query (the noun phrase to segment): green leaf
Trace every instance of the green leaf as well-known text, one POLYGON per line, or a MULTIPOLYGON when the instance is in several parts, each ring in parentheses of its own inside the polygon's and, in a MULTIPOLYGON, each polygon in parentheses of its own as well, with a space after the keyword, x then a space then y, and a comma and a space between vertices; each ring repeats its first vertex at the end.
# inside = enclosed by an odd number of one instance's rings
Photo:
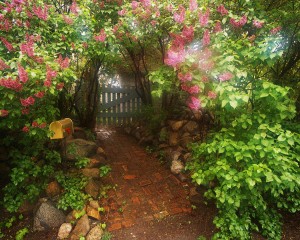
POLYGON ((238 104, 236 100, 233 100, 229 102, 232 108, 233 106, 234 110, 236 108, 238 104))

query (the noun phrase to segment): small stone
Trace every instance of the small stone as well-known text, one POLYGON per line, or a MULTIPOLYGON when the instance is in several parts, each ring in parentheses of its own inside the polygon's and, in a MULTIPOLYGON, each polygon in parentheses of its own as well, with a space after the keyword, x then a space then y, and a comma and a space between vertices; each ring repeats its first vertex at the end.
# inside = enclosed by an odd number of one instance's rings
POLYGON ((97 147, 96 143, 82 139, 81 139, 77 138, 79 139, 75 139, 68 141, 67 140, 66 153, 67 151, 66 158, 69 160, 74 160, 78 157, 88 157, 92 156, 96 153, 97 149, 97 147))
POLYGON ((179 141, 179 136, 178 132, 171 132, 169 138, 169 144, 170 146, 174 146, 178 145, 179 141))
POLYGON ((178 174, 184 170, 184 166, 181 161, 177 160, 173 160, 172 163, 171 168, 171 172, 174 174, 178 174))
POLYGON ((100 160, 95 158, 91 158, 89 162, 86 166, 86 168, 96 168, 100 167, 101 163, 101 161, 100 160))
POLYGON ((106 154, 103 148, 99 147, 98 146, 97 151, 96 153, 100 155, 106 156, 106 154))
POLYGON ((86 240, 100 240, 102 237, 104 233, 102 229, 99 225, 96 225, 95 227, 91 229, 86 238, 86 240))
POLYGON ((72 227, 71 223, 64 223, 60 226, 58 234, 58 239, 64 239, 68 238, 71 231, 72 231, 72 227))
POLYGON ((199 129, 198 123, 194 121, 189 121, 183 128, 184 130, 190 133, 195 134, 199 129))
POLYGON ((89 220, 87 215, 86 214, 80 218, 77 223, 74 229, 71 234, 70 240, 79 240, 81 236, 82 237, 85 237, 89 231, 90 229, 90 225, 89 220))
POLYGON ((125 180, 132 180, 137 178, 137 176, 135 175, 126 175, 122 178, 125 180))
POLYGON ((98 210, 99 209, 96 209, 88 205, 87 208, 87 214, 88 216, 98 220, 100 220, 101 216, 100 218, 100 214, 98 210))
POLYGON ((100 172, 99 168, 86 168, 82 169, 82 174, 87 177, 94 178, 100 178, 100 172))
POLYGON ((90 206, 96 209, 100 208, 100 206, 99 202, 95 200, 91 200, 89 203, 90 206))
POLYGON ((100 183, 99 182, 92 179, 91 178, 85 188, 85 192, 90 195, 94 198, 97 198, 99 193, 100 185, 100 183))
POLYGON ((57 181, 53 181, 49 183, 46 189, 46 193, 48 197, 52 197, 56 196, 60 194, 62 189, 58 183, 57 181))

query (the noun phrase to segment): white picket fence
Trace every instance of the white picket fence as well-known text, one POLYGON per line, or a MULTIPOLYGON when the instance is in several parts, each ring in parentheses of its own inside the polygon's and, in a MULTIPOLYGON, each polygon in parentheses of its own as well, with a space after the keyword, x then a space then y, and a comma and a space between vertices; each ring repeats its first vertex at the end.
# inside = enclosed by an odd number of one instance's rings
POLYGON ((130 123, 136 115, 141 109, 142 103, 141 99, 136 92, 134 87, 122 87, 122 88, 110 86, 105 86, 101 88, 100 101, 100 110, 97 116, 97 123, 100 125, 122 125, 130 123))

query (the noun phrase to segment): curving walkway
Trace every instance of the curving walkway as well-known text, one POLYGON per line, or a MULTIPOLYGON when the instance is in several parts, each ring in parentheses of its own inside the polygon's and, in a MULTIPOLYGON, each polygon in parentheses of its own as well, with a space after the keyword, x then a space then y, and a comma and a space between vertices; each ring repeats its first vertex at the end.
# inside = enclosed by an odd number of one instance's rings
POLYGON ((156 159, 148 154, 143 147, 138 145, 136 140, 126 135, 115 129, 102 128, 98 130, 97 137, 100 144, 105 150, 112 169, 110 176, 105 179, 105 184, 116 186, 115 190, 111 188, 108 192, 108 197, 101 200, 101 204, 105 209, 105 219, 102 219, 108 224, 108 230, 112 232, 119 229, 128 228, 142 221, 160 220, 166 217, 182 213, 191 213, 191 205, 188 199, 189 187, 186 183, 181 183, 170 171, 167 166, 163 165, 156 159))

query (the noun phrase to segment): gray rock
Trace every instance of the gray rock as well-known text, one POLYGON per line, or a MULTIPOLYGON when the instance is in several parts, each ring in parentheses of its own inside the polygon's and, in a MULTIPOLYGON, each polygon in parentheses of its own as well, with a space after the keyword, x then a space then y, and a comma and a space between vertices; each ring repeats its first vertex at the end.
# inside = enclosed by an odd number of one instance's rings
POLYGON ((85 140, 83 139, 72 139, 74 140, 67 141, 66 152, 66 158, 69 160, 74 160, 78 157, 90 157, 97 153, 96 152, 98 147, 97 146, 94 142, 85 140))
POLYGON ((99 168, 86 168, 82 169, 82 174, 87 177, 92 178, 100 178, 100 172, 99 168))
POLYGON ((54 207, 52 203, 50 201, 46 201, 46 202, 41 203, 36 212, 34 218, 34 223, 33 230, 36 231, 41 231, 52 228, 57 227, 59 227, 61 224, 65 222, 65 218, 66 218, 62 211, 61 211, 54 207))
POLYGON ((197 122, 193 121, 189 121, 183 128, 185 132, 186 131, 193 134, 197 133, 199 131, 199 127, 197 122))
POLYGON ((104 233, 102 229, 99 225, 96 225, 95 227, 91 229, 86 238, 86 240, 100 240, 102 237, 104 233))
POLYGON ((69 237, 70 233, 72 230, 72 224, 70 223, 64 223, 60 226, 57 238, 60 239, 65 239, 69 237))
POLYGON ((170 125, 173 131, 177 131, 183 126, 186 121, 182 120, 178 121, 169 121, 169 125, 170 125))
POLYGON ((77 223, 74 229, 71 234, 70 240, 79 240, 81 236, 82 237, 85 237, 89 231, 90 229, 90 225, 89 220, 87 215, 86 214, 80 218, 77 223))

